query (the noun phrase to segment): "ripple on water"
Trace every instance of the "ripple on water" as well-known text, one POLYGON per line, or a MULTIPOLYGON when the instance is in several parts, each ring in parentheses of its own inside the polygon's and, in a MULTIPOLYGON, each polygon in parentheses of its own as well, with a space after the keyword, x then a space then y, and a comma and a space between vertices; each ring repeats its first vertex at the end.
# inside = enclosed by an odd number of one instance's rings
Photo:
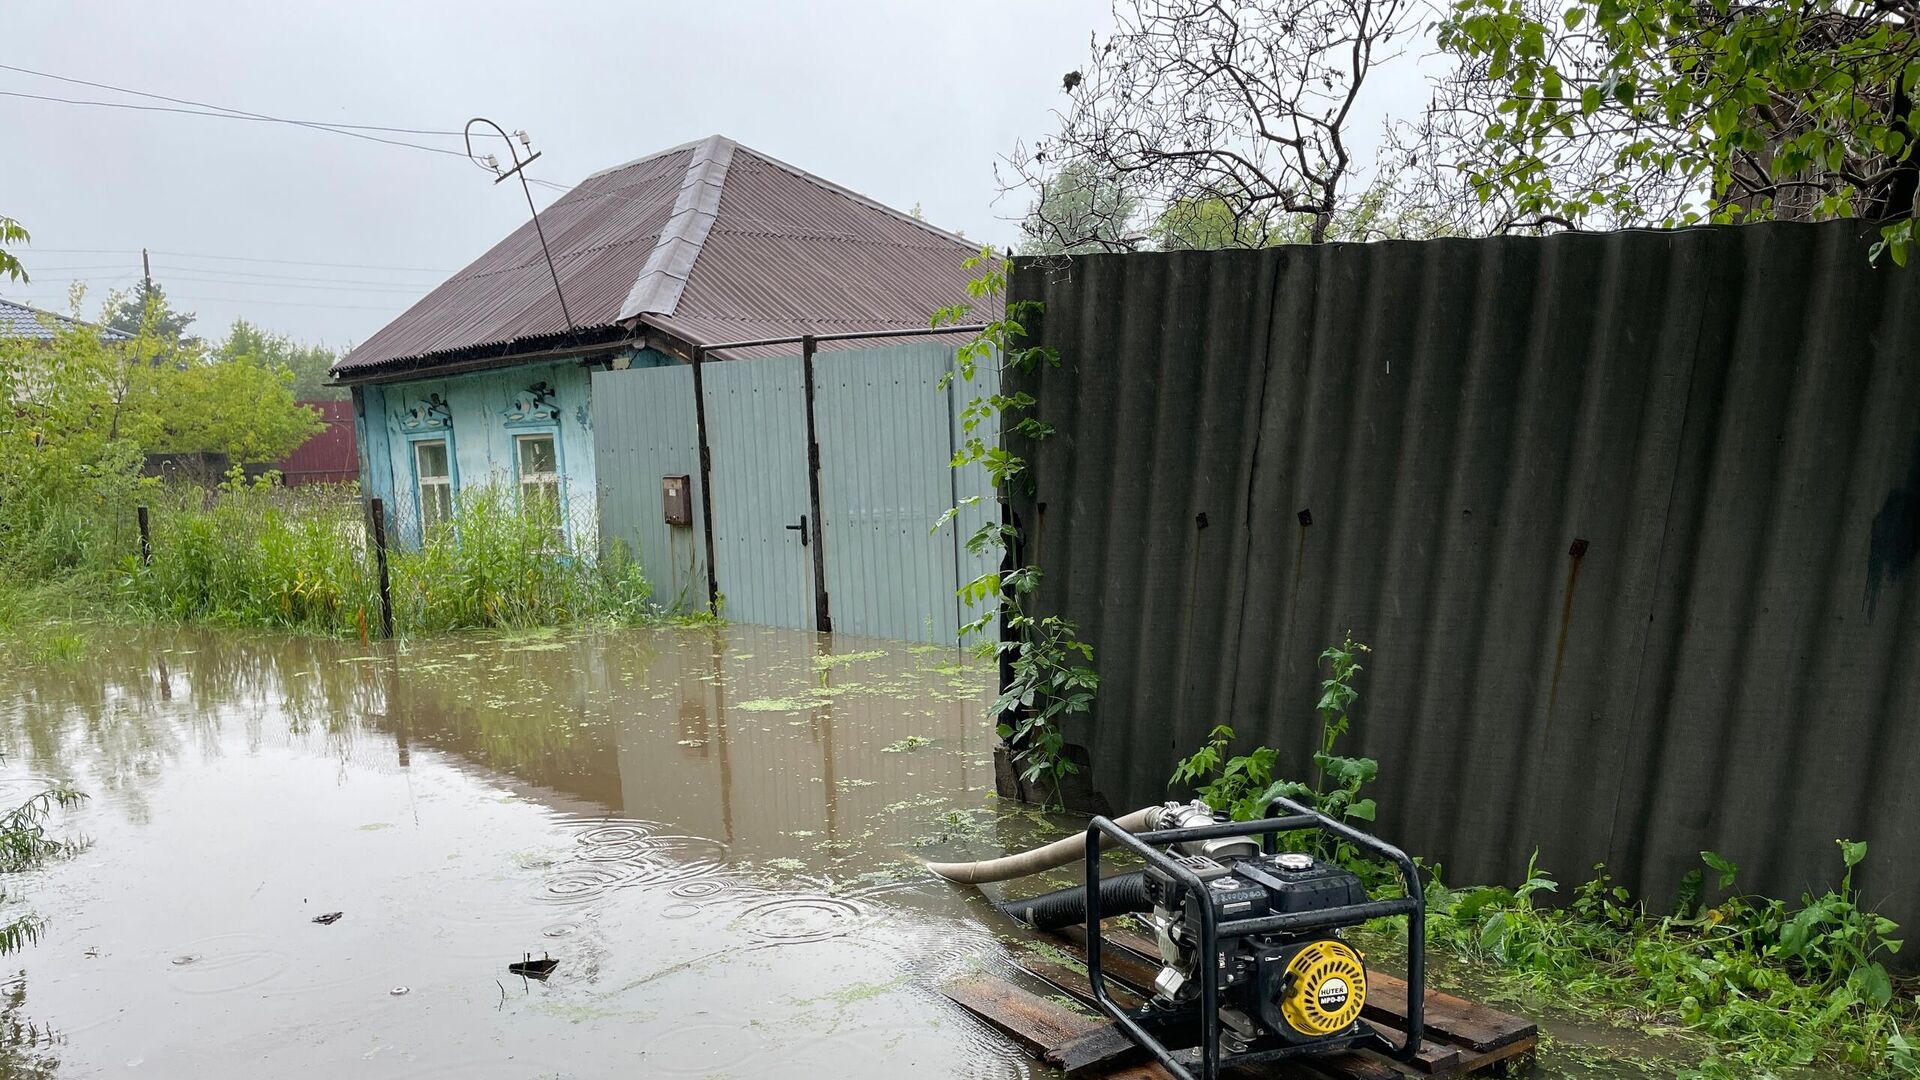
POLYGON ((708 1075, 739 1075, 754 1071, 743 1067, 772 1049, 766 1039, 746 1024, 702 1023, 686 1024, 682 1022, 643 1042, 646 1071, 653 1073, 708 1075))
POLYGON ((872 918, 871 908, 855 901, 827 896, 791 896, 766 901, 743 910, 733 921, 733 925, 741 928, 751 937, 770 944, 788 944, 820 941, 845 935, 872 918))
POLYGON ((575 838, 581 845, 624 845, 642 842, 655 833, 660 827, 658 823, 637 819, 594 819, 593 821, 571 823, 570 827, 578 829, 575 838))
MULTIPOLYGON (((925 1070, 975 1080, 1027 1078, 1045 1074, 1021 1047, 969 1015, 964 1027, 941 1025, 942 1056, 937 1069, 925 1070)), ((791 1067, 791 1075, 819 1076, 862 1072, 860 1065, 876 1055, 876 1049, 897 1040, 898 1030, 881 1024, 840 1029, 809 1038, 782 1042, 781 1051, 782 1061, 791 1067)), ((943 1012, 952 1005, 935 993, 943 1012)))
POLYGON ((290 963, 286 955, 273 947, 269 938, 253 934, 233 934, 204 938, 181 947, 170 959, 168 966, 169 981, 182 992, 199 995, 226 993, 249 989, 265 984, 286 971, 290 963))
POLYGON ((673 896, 685 900, 695 900, 712 898, 729 891, 729 883, 719 878, 707 877, 686 881, 672 887, 670 891, 673 896))
POLYGON ((1003 950, 1000 942, 992 932, 976 924, 953 921, 919 921, 895 920, 890 926, 884 941, 900 958, 903 967, 914 974, 917 981, 932 985, 973 969, 984 959, 1001 956, 1003 950))
POLYGON ((633 862, 643 859, 648 853, 648 846, 642 841, 612 842, 584 846, 577 852, 568 857, 571 860, 590 862, 633 862))
POLYGON ((637 879, 639 871, 632 865, 594 862, 574 862, 554 869, 546 875, 544 886, 546 895, 550 898, 566 901, 575 901, 595 898, 618 886, 637 879))
POLYGON ((652 835, 640 842, 618 841, 620 856, 607 858, 604 848, 592 852, 596 857, 573 858, 553 868, 545 877, 544 897, 568 903, 598 898, 615 889, 637 886, 673 886, 709 878, 725 863, 727 847, 718 841, 696 836, 652 835))

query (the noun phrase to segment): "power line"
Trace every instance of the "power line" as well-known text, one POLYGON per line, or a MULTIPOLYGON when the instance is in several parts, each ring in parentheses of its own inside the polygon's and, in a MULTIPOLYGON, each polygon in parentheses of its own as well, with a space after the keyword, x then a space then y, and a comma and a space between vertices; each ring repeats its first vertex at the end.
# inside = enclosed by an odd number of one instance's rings
POLYGON ((253 304, 263 304, 273 306, 303 307, 321 309, 393 312, 398 309, 393 305, 380 305, 374 306, 354 305, 317 304, 294 301, 284 301, 244 298, 220 297, 189 295, 182 295, 176 299, 198 302, 230 303, 246 305, 253 304))
MULTIPOLYGON (((391 125, 377 125, 289 119, 185 98, 181 98, 0 63, 1 70, 173 103, 171 107, 87 99, 68 98, 15 91, 0 91, 0 96, 72 105, 286 124, 449 156, 472 156, 445 148, 366 134, 372 131, 392 133, 467 137, 467 132, 391 125)), ((525 181, 563 193, 573 189, 565 185, 522 175, 525 181)), ((513 140, 503 131, 489 132, 482 130, 483 137, 500 137, 511 147, 513 140)))
POLYGON ((123 263, 76 265, 59 265, 47 264, 36 258, 32 260, 33 264, 29 269, 34 270, 67 271, 90 271, 123 269, 127 264, 123 263))
MULTIPOLYGON (((191 266, 166 263, 167 276, 178 274, 300 284, 361 285, 384 288, 416 290, 434 287, 430 283, 352 278, 318 277, 262 273, 239 268, 191 266)), ((67 268, 53 267, 57 271, 67 268)))
POLYGON ((231 111, 211 111, 181 107, 149 105, 88 99, 67 98, 14 91, 0 91, 0 96, 37 101, 145 112, 180 114, 242 121, 279 123, 339 134, 394 146, 411 148, 438 154, 461 157, 466 155, 450 149, 372 135, 365 132, 318 122, 296 120, 231 111))
MULTIPOLYGON (((276 119, 265 115, 194 100, 175 97, 10 65, 0 64, 0 69, 58 81, 184 105, 262 119, 276 119)), ((353 129, 408 134, 439 135, 454 137, 464 136, 464 132, 450 129, 436 129, 314 121, 288 121, 283 122, 321 126, 333 129, 353 129)))
MULTIPOLYGON (((377 306, 312 303, 302 301, 223 297, 181 294, 168 296, 170 300, 187 301, 198 303, 230 303, 240 305, 261 305, 336 310, 354 310, 359 311, 394 312, 399 309, 397 305, 381 305, 377 306)), ((26 302, 41 305, 64 302, 65 297, 39 297, 22 293, 26 302)))
MULTIPOLYGON (((376 264, 357 264, 225 255, 221 254, 185 252, 151 249, 152 254, 180 258, 266 263, 286 265, 383 271, 445 274, 451 272, 443 268, 410 267, 376 264)), ((24 254, 110 255, 114 254, 139 255, 142 249, 63 249, 26 246, 18 249, 24 254)))
MULTIPOLYGON (((442 129, 431 129, 403 126, 293 120, 201 101, 176 97, 0 63, 0 69, 36 77, 162 101, 214 112, 197 114, 282 123, 335 133, 382 143, 459 156, 456 151, 365 134, 370 131, 406 134, 464 136, 465 132, 442 129)), ((121 103, 55 98, 43 98, 51 101, 157 111, 188 112, 181 109, 166 110, 121 103)), ((9 92, 9 96, 33 98, 39 96, 9 92)))
MULTIPOLYGON (((161 275, 157 283, 163 290, 170 283, 184 283, 190 287, 201 283, 263 289, 274 289, 297 292, 346 292, 402 294, 418 297, 429 291, 429 287, 390 284, 369 286, 295 283, 251 280, 243 277, 219 276, 188 276, 175 269, 161 275)), ((91 283, 97 279, 89 276, 57 277, 37 275, 31 280, 37 284, 47 284, 76 282, 91 283)))
MULTIPOLYGON (((375 289, 418 291, 436 287, 430 282, 294 276, 252 273, 239 269, 185 265, 168 262, 162 276, 169 279, 179 276, 197 279, 283 284, 287 287, 303 287, 308 285, 363 286, 375 289)), ((36 260, 31 268, 35 280, 85 280, 88 276, 127 269, 125 264, 90 266, 69 266, 49 264, 36 260), (50 275, 66 275, 57 278, 50 275)))
POLYGON ((429 268, 338 263, 249 257, 168 251, 153 248, 153 253, 178 258, 195 258, 230 261, 256 262, 349 269, 364 269, 443 274, 451 272, 442 268, 429 268))

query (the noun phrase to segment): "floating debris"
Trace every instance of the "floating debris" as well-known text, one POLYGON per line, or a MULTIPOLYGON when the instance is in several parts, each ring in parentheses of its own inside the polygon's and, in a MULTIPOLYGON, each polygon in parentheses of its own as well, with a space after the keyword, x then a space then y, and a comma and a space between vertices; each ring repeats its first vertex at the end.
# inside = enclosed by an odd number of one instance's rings
POLYGON ((410 993, 410 988, 406 986, 394 986, 388 993, 392 996, 403 996, 410 993))
POLYGON ((532 960, 530 954, 523 954, 523 961, 509 964, 509 973, 538 980, 545 980, 556 968, 558 962, 545 953, 542 960, 532 960))
POLYGON ((342 918, 344 913, 341 911, 335 911, 326 913, 313 917, 311 921, 314 923, 324 925, 330 925, 342 918))

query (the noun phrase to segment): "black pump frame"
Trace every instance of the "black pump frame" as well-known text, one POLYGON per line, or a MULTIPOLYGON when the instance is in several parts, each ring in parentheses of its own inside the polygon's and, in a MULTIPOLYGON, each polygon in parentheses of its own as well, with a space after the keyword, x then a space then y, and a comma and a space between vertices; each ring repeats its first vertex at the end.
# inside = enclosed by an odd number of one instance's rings
POLYGON ((1424 974, 1424 896, 1417 868, 1405 853, 1377 838, 1288 799, 1278 797, 1269 806, 1267 819, 1130 833, 1105 816, 1095 816, 1086 830, 1087 971, 1094 1003, 1134 1042, 1151 1053, 1178 1080, 1197 1080, 1189 1065, 1199 1065, 1198 1080, 1217 1080, 1222 1066, 1358 1047, 1376 1048, 1401 1061, 1414 1059, 1423 1040, 1424 974), (1402 897, 1328 909, 1220 921, 1211 904, 1200 902, 1199 978, 1201 989, 1198 1017, 1201 1035, 1198 1048, 1175 1052, 1146 1026, 1160 1027, 1192 1013, 1156 1008, 1152 1001, 1134 1011, 1121 1007, 1108 992, 1102 965, 1103 941, 1099 891, 1102 838, 1109 838, 1204 898, 1206 887, 1200 876, 1161 849, 1179 842, 1260 834, 1265 852, 1276 851, 1278 834, 1303 830, 1325 831, 1397 867, 1407 894, 1402 897), (1375 918, 1407 914, 1408 981, 1406 1034, 1398 1046, 1370 1029, 1332 1039, 1243 1054, 1222 1054, 1219 1042, 1219 941, 1224 938, 1350 926, 1375 918))

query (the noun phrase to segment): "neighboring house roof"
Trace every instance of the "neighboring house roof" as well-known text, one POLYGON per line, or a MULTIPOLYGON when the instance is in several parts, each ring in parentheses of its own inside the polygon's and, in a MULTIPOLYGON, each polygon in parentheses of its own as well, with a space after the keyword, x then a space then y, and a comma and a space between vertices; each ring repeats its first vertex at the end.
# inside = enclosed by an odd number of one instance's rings
MULTIPOLYGON (((84 327, 92 325, 81 321, 0 298, 0 338, 24 338, 51 342, 55 336, 52 323, 73 327, 84 327)), ((104 340, 126 340, 130 335, 108 328, 97 328, 104 340)))
POLYGON ((333 365, 335 378, 355 380, 432 371, 486 357, 501 358, 621 339, 627 326, 641 323, 691 345, 837 331, 924 328, 936 308, 965 302, 971 273, 962 265, 977 245, 723 137, 716 136, 592 175, 539 215, 577 332, 569 335, 532 222, 528 222, 333 365))

